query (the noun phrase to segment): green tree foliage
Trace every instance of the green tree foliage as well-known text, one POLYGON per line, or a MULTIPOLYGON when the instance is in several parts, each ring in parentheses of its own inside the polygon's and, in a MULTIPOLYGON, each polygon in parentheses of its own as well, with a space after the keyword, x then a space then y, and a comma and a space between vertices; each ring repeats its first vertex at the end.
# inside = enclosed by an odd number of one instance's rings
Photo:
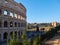
POLYGON ((41 40, 40 35, 38 35, 34 37, 33 41, 33 45, 42 45, 42 41, 41 40))
POLYGON ((18 40, 12 40, 14 39, 10 40, 10 41, 9 45, 22 45, 22 43, 18 40))
POLYGON ((23 30, 22 35, 22 37, 21 37, 23 45, 27 45, 28 44, 28 40, 27 36, 23 30))
POLYGON ((42 38, 41 37, 42 40, 46 39, 47 40, 51 38, 57 34, 57 30, 58 32, 60 29, 60 24, 59 26, 52 28, 50 31, 46 32, 47 33, 41 36, 42 38))
MULTIPOLYGON (((15 39, 15 41, 12 37, 9 43, 9 45, 42 45, 41 39, 39 35, 34 36, 34 38, 32 38, 32 40, 28 38, 26 34, 24 33, 26 32, 22 32, 22 35, 20 39, 18 38, 15 39)), ((7 45, 8 45, 8 44, 7 43, 7 45)))

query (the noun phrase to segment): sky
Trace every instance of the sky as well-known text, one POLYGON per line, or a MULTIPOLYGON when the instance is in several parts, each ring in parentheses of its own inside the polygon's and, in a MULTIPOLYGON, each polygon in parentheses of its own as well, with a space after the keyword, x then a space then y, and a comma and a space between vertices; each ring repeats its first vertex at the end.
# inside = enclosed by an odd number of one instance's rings
POLYGON ((27 11, 26 13, 27 17, 27 22, 30 23, 43 23, 56 22, 54 21, 59 22, 60 22, 60 0, 15 0, 16 2, 21 3, 26 7, 27 11))

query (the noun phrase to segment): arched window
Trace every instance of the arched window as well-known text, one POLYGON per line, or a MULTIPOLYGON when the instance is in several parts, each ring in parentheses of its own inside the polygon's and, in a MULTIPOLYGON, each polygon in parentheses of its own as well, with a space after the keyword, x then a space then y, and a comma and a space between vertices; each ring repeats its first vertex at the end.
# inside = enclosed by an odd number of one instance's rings
POLYGON ((17 18, 17 14, 14 14, 14 17, 17 18))
POLYGON ((15 38, 17 38, 17 31, 15 31, 15 38))
POLYGON ((20 36, 20 31, 18 33, 20 39, 21 34, 20 36))
POLYGON ((20 15, 18 15, 18 19, 20 19, 20 15))
POLYGON ((21 23, 21 27, 23 27, 23 23, 21 23))
POLYGON ((10 11, 10 16, 13 17, 13 13, 11 12, 10 11))
POLYGON ((8 3, 8 0, 5 0, 5 3, 8 3))
POLYGON ((10 37, 13 38, 13 32, 14 31, 10 32, 10 37))
POLYGON ((7 15, 7 11, 4 11, 4 15, 7 15))
POLYGON ((18 23, 18 27, 20 27, 20 23, 18 23))
POLYGON ((8 35, 8 33, 6 31, 3 35, 3 39, 7 39, 8 35))
POLYGON ((20 30, 18 33, 19 37, 20 35, 20 30))
POLYGON ((17 27, 17 23, 15 21, 15 27, 17 27))
POLYGON ((8 22, 6 21, 4 21, 4 27, 8 27, 8 22))
POLYGON ((10 27, 13 27, 13 22, 10 22, 10 27))

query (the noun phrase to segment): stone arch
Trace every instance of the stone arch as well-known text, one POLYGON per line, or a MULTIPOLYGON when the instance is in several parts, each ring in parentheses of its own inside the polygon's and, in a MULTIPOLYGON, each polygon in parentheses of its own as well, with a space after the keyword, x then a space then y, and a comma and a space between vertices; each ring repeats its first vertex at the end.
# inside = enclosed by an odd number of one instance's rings
POLYGON ((20 31, 18 31, 19 37, 20 35, 20 31))
POLYGON ((13 17, 13 12, 10 12, 10 16, 13 17))
POLYGON ((8 35, 8 33, 6 31, 3 35, 3 39, 7 39, 8 35))
POLYGON ((15 31, 15 38, 17 38, 17 31, 15 31))
POLYGON ((8 27, 8 22, 6 21, 4 21, 4 27, 8 27))
POLYGON ((21 34, 20 36, 20 31, 18 31, 18 36, 20 39, 21 34))
POLYGON ((10 32, 10 37, 13 38, 13 32, 14 31, 10 32))
POLYGON ((17 22, 15 22, 15 27, 17 27, 17 22))
POLYGON ((20 23, 18 21, 18 27, 20 27, 20 23))
POLYGON ((13 27, 13 22, 11 20, 10 25, 10 27, 13 27))
POLYGON ((39 29, 44 31, 46 29, 44 28, 39 29))
POLYGON ((6 10, 4 10, 4 15, 7 15, 8 13, 8 11, 6 10))

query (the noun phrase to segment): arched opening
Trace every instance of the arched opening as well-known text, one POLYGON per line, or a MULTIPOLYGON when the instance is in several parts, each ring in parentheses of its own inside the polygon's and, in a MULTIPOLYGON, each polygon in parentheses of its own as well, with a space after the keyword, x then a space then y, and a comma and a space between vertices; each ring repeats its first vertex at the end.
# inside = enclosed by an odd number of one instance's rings
POLYGON ((43 31, 46 29, 44 28, 39 29, 43 31))
POLYGON ((5 0, 5 3, 8 3, 8 0, 5 0))
POLYGON ((13 32, 10 32, 10 37, 13 38, 13 32))
POLYGON ((13 27, 13 22, 10 22, 10 27, 13 27))
POLYGON ((23 23, 22 22, 20 26, 23 27, 23 23))
POLYGON ((4 14, 4 15, 8 15, 6 14, 8 13, 5 9, 4 14))
POLYGON ((20 30, 18 33, 18 34, 19 39, 21 35, 20 34, 20 30))
POLYGON ((4 27, 8 27, 8 22, 6 21, 4 21, 4 27))
POLYGON ((15 21, 15 27, 17 27, 17 23, 15 21))
POLYGON ((18 27, 20 27, 20 23, 18 23, 18 27))
POLYGON ((23 27, 26 27, 26 23, 23 23, 23 27))
POLYGON ((8 33, 6 31, 3 35, 3 39, 7 39, 8 35, 8 33))
POLYGON ((17 18, 17 14, 15 12, 14 17, 17 18))
POLYGON ((15 40, 17 37, 17 31, 15 31, 15 40))
POLYGON ((10 11, 10 16, 13 17, 13 13, 11 12, 10 11))

